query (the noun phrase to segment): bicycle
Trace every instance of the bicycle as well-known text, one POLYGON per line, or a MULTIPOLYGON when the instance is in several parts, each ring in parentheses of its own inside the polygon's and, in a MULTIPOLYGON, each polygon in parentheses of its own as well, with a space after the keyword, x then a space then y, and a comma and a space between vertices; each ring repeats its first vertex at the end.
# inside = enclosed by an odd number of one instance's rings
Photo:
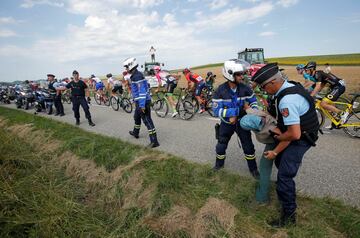
POLYGON ((133 106, 129 98, 128 98, 123 95, 118 94, 117 96, 111 96, 110 99, 110 104, 112 108, 114 111, 118 111, 120 107, 126 112, 129 113, 131 113, 133 109, 133 106))
MULTIPOLYGON (((200 95, 201 99, 205 106, 204 109, 213 117, 215 117, 215 115, 213 111, 213 106, 212 99, 213 89, 208 89, 210 88, 205 87, 202 91, 200 95)), ((195 113, 197 113, 199 111, 200 107, 200 105, 198 101, 195 96, 194 92, 188 91, 187 92, 186 96, 185 94, 185 99, 189 101, 194 105, 195 109, 195 113)))
MULTIPOLYGON (((183 95, 183 93, 186 89, 185 88, 181 88, 179 94, 174 94, 175 97, 177 97, 177 102, 175 107, 177 112, 178 112, 179 117, 184 120, 190 120, 195 114, 195 108, 193 104, 189 101, 185 99, 187 98, 183 95)), ((169 111, 170 103, 165 94, 165 92, 158 92, 155 97, 159 98, 154 102, 152 106, 157 116, 163 118, 167 116, 169 111), (159 95, 162 93, 163 95, 164 96, 159 95)))
POLYGON ((94 95, 95 102, 99 105, 101 105, 102 102, 105 106, 109 106, 110 105, 110 101, 108 96, 107 95, 106 96, 107 92, 102 92, 96 91, 94 95))
POLYGON ((360 111, 356 110, 360 105, 358 101, 360 98, 360 94, 348 94, 353 96, 353 97, 350 103, 345 102, 341 102, 337 101, 331 103, 339 108, 346 108, 342 111, 350 113, 349 114, 344 123, 341 123, 341 119, 337 116, 325 109, 321 105, 321 101, 322 97, 317 95, 316 99, 315 106, 319 121, 319 127, 321 133, 321 129, 324 124, 326 116, 332 123, 332 129, 342 129, 347 134, 352 137, 360 138, 360 111))

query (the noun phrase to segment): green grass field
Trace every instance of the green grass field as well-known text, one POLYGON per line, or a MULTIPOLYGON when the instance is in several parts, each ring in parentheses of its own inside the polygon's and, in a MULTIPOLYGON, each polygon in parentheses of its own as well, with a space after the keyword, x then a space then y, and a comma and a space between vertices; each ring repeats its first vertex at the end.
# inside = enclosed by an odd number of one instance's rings
POLYGON ((278 204, 274 191, 272 195, 272 202, 266 206, 257 204, 254 200, 256 181, 226 171, 212 172, 209 166, 192 163, 178 157, 124 142, 120 140, 88 132, 67 124, 11 109, 0 108, 0 237, 166 237, 340 237, 360 237, 360 211, 333 199, 323 199, 298 196, 298 226, 275 230, 266 225, 266 221, 278 215, 278 204))
MULTIPOLYGON (((273 58, 266 58, 266 61, 270 63, 271 62, 277 62, 281 65, 296 65, 300 63, 304 64, 309 61, 316 61, 319 65, 323 65, 327 63, 331 65, 352 66, 360 66, 360 53, 355 53, 357 54, 346 54, 328 55, 306 56, 283 57, 273 58)), ((214 64, 209 64, 197 66, 192 67, 193 70, 207 68, 219 67, 223 65, 223 63, 212 63, 214 64)), ((175 72, 179 71, 179 69, 177 70, 172 70, 175 72)))

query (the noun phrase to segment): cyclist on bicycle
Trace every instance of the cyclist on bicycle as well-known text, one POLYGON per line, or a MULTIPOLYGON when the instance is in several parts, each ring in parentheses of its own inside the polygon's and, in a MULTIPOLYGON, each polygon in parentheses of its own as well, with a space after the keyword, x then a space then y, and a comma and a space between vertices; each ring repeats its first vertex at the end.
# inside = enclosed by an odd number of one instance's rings
POLYGON ((305 80, 303 87, 309 91, 309 92, 313 91, 315 87, 316 81, 311 75, 305 72, 305 65, 303 64, 298 64, 296 67, 297 73, 301 75, 302 75, 305 80))
POLYGON ((346 120, 349 113, 345 111, 345 112, 339 109, 332 105, 332 102, 337 100, 345 91, 345 81, 330 73, 328 74, 320 70, 316 70, 316 62, 309 62, 305 67, 305 71, 316 80, 316 85, 314 89, 311 93, 311 96, 315 96, 319 92, 327 85, 329 85, 330 91, 322 100, 320 105, 325 109, 334 113, 340 116, 340 119, 343 124, 346 120))
POLYGON ((117 91, 120 95, 123 93, 123 89, 121 81, 120 81, 113 77, 114 76, 110 73, 106 75, 108 82, 107 88, 110 92, 110 87, 112 87, 111 92, 112 92, 112 96, 116 96, 117 91))
POLYGON ((190 69, 186 68, 183 71, 183 73, 185 77, 188 82, 188 90, 195 88, 195 96, 201 108, 199 112, 199 113, 203 113, 205 111, 205 107, 203 101, 200 96, 203 89, 206 85, 205 80, 199 75, 191 72, 190 69), (193 87, 191 87, 191 83, 193 83, 193 87))
POLYGON ((95 76, 96 75, 91 75, 90 79, 95 82, 95 91, 101 95, 104 95, 104 90, 105 86, 101 79, 95 76))
POLYGON ((158 87, 157 91, 159 90, 161 86, 161 82, 164 81, 166 82, 166 93, 165 95, 168 99, 170 103, 170 107, 172 108, 173 112, 172 117, 174 117, 179 114, 178 113, 176 110, 176 104, 173 98, 173 93, 175 89, 177 86, 177 82, 179 78, 178 75, 173 75, 168 73, 168 72, 161 70, 161 67, 159 66, 155 66, 154 69, 156 78, 157 78, 159 85, 158 83, 158 87))

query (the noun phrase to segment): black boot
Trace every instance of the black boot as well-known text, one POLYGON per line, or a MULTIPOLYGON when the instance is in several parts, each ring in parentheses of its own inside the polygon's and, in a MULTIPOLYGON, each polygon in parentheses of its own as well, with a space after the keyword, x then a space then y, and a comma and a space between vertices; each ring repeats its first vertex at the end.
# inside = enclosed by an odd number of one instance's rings
POLYGON ((214 168, 213 166, 213 171, 217 171, 225 167, 224 166, 225 159, 216 159, 216 162, 214 168))
POLYGON ((94 126, 96 125, 92 122, 91 118, 89 118, 88 121, 89 125, 93 127, 94 126))
POLYGON ((76 125, 80 125, 80 119, 76 119, 76 125))
POLYGON ((159 142, 158 142, 156 133, 155 133, 151 135, 150 136, 150 141, 151 141, 149 145, 146 147, 150 148, 154 148, 160 146, 159 142))
POLYGON ((259 180, 260 179, 260 175, 258 169, 257 169, 250 171, 250 172, 253 178, 256 178, 254 179, 259 180))
POLYGON ((283 212, 282 213, 280 217, 280 218, 270 221, 272 222, 267 223, 274 228, 281 228, 285 226, 292 225, 296 225, 296 212, 291 213, 291 214, 283 212))
POLYGON ((134 131, 129 131, 129 134, 137 139, 139 138, 139 134, 134 131))

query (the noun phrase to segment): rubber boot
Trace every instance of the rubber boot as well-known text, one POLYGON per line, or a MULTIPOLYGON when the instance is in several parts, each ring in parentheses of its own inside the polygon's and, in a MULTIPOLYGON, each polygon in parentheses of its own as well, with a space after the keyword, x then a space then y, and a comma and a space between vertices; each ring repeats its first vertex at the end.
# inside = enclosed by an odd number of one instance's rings
POLYGON ((93 127, 94 126, 96 125, 92 122, 91 118, 89 118, 88 121, 89 125, 93 127))
POLYGON ((80 125, 80 119, 76 118, 76 125, 80 125))
POLYGON ((134 128, 133 131, 129 131, 129 134, 137 139, 139 138, 139 135, 140 129, 136 128, 134 128))
POLYGON ((272 221, 268 224, 274 228, 280 228, 291 225, 296 225, 296 212, 290 213, 288 213, 282 212, 280 218, 272 220, 272 221))
POLYGON ((150 148, 154 148, 160 146, 160 145, 157 139, 157 135, 158 134, 154 133, 150 135, 149 134, 150 140, 150 144, 146 147, 150 148))
POLYGON ((225 159, 218 159, 217 157, 215 164, 215 166, 213 168, 214 171, 217 171, 225 167, 224 166, 225 159))

